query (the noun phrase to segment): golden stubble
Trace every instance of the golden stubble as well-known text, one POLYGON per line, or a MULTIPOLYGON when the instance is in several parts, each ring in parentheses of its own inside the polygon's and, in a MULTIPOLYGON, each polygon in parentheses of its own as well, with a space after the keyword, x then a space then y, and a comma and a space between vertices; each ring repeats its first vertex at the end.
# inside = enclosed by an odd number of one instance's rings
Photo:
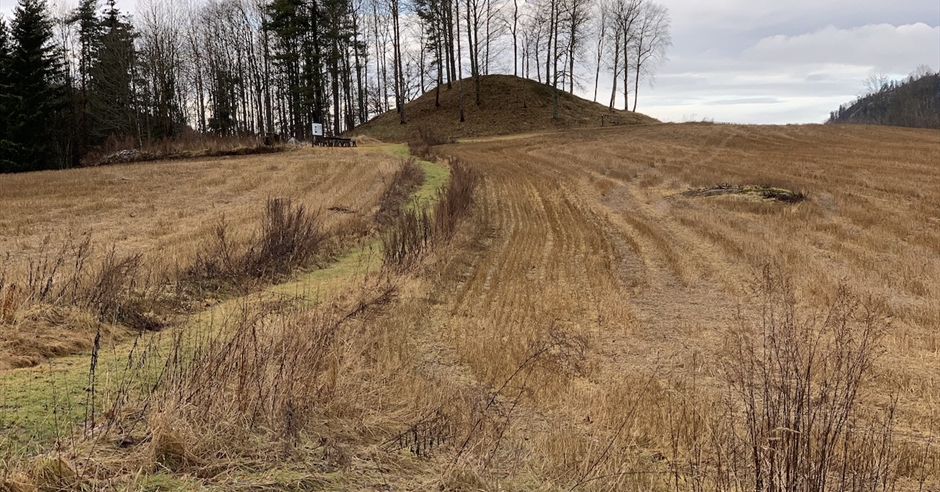
POLYGON ((940 144, 935 131, 855 126, 747 126, 686 124, 576 132, 509 141, 497 140, 445 147, 486 176, 477 198, 474 232, 460 253, 453 255, 444 276, 451 278, 440 332, 459 360, 480 381, 491 385, 511 376, 539 344, 560 336, 585 340, 584 353, 564 353, 568 363, 548 366, 530 377, 527 403, 510 438, 538 458, 521 460, 536 474, 556 477, 561 484, 589 480, 617 488, 628 482, 647 489, 666 485, 642 474, 663 472, 678 424, 703 426, 720 421, 729 409, 719 404, 727 390, 718 376, 729 332, 756 314, 755 289, 762 267, 768 264, 792 280, 802 317, 823 317, 840 284, 869 305, 885 309, 880 321, 888 325, 871 380, 865 381, 860 399, 864 412, 887 407, 892 394, 898 398, 895 427, 898 465, 911 481, 925 475, 938 480, 936 446, 923 450, 939 433, 940 368, 938 346, 940 275, 940 177, 940 144), (692 197, 680 193, 721 184, 771 186, 804 192, 809 198, 797 204, 738 196, 692 197), (700 401, 693 413, 679 418, 676 410, 691 398, 700 401))
POLYGON ((149 263, 168 268, 186 264, 211 238, 214 227, 223 218, 235 234, 246 236, 253 234, 267 198, 289 198, 318 213, 326 230, 357 217, 371 219, 385 185, 397 168, 399 159, 369 149, 343 150, 302 148, 286 152, 242 157, 198 159, 144 163, 0 176, 0 259, 10 273, 21 270, 42 251, 54 252, 71 237, 90 235, 92 243, 101 254, 113 246, 120 255, 142 253, 149 263))

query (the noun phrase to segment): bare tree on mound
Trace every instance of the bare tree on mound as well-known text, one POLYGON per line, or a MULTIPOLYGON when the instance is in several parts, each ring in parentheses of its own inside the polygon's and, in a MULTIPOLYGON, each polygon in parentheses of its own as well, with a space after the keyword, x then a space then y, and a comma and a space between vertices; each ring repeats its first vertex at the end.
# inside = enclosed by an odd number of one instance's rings
POLYGON ((640 80, 643 75, 651 76, 652 70, 656 64, 664 59, 666 50, 672 43, 669 31, 670 21, 667 8, 661 5, 650 3, 645 3, 642 9, 642 14, 633 46, 634 94, 633 111, 636 111, 640 80))
POLYGON ((454 3, 456 11, 456 17, 459 21, 455 23, 457 30, 456 38, 457 42, 457 72, 458 76, 457 81, 458 81, 459 117, 460 123, 465 121, 463 90, 462 81, 462 62, 460 40, 460 25, 459 18, 460 20, 459 1, 454 3))

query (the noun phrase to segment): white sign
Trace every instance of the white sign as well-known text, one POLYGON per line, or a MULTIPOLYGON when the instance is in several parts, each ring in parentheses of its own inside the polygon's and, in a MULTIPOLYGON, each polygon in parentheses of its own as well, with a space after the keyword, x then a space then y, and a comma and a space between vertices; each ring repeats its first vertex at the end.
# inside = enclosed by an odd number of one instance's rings
POLYGON ((322 123, 313 123, 312 126, 312 134, 315 136, 323 136, 323 127, 322 123))

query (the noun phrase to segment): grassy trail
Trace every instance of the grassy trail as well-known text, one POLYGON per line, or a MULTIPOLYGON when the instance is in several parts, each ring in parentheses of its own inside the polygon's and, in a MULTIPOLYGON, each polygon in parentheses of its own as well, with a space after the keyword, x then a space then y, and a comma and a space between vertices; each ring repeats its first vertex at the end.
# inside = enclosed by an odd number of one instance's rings
MULTIPOLYGON (((278 303, 289 309, 328 301, 340 291, 381 267, 383 258, 381 240, 375 239, 365 245, 347 251, 328 267, 304 273, 287 282, 267 287, 261 291, 222 302, 194 315, 188 320, 170 329, 155 333, 143 333, 133 339, 125 339, 113 344, 102 344, 97 354, 97 364, 94 382, 90 379, 92 356, 87 353, 52 359, 33 367, 0 372, 0 463, 11 455, 22 454, 30 455, 41 452, 54 442, 74 436, 91 417, 92 409, 99 416, 104 402, 112 401, 117 394, 137 391, 146 392, 148 387, 137 380, 158 376, 174 346, 192 347, 221 335, 233 319, 260 303, 278 303), (95 406, 90 406, 92 381, 95 389, 95 406)), ((448 171, 446 167, 426 161, 417 161, 424 172, 424 182, 413 194, 409 203, 428 207, 437 197, 437 190, 447 183, 448 171)), ((398 157, 409 158, 406 145, 384 145, 380 149, 398 157)))

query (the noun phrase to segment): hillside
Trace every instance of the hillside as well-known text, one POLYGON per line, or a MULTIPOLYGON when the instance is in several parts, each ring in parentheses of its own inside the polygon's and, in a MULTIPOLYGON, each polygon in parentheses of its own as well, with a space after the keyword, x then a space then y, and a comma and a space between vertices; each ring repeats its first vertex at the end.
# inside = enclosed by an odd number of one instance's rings
POLYGON ((643 114, 619 110, 610 111, 606 106, 583 99, 559 89, 559 119, 552 119, 552 87, 534 81, 507 75, 490 75, 481 77, 481 104, 476 106, 473 80, 469 78, 463 80, 465 122, 459 122, 459 91, 456 82, 451 89, 442 86, 440 92, 440 107, 435 106, 435 90, 431 90, 405 105, 406 125, 401 125, 396 111, 392 110, 376 117, 351 132, 355 135, 367 135, 385 141, 405 141, 423 129, 431 129, 441 137, 458 138, 489 136, 591 127, 659 123, 654 119, 643 114))
POLYGON ((877 92, 870 94, 842 107, 831 113, 828 123, 841 123, 872 124, 922 128, 940 129, 940 74, 927 74, 917 79, 911 78, 901 83, 893 82, 884 86, 877 92))

